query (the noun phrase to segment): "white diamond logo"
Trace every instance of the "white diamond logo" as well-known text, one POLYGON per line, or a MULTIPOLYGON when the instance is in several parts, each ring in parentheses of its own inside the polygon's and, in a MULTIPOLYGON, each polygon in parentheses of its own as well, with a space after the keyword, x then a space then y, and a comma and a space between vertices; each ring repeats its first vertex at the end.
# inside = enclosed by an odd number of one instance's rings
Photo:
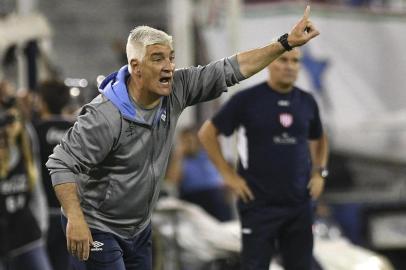
POLYGON ((91 248, 91 251, 101 251, 104 249, 100 248, 105 244, 103 243, 98 241, 94 241, 92 244, 93 248, 91 248))

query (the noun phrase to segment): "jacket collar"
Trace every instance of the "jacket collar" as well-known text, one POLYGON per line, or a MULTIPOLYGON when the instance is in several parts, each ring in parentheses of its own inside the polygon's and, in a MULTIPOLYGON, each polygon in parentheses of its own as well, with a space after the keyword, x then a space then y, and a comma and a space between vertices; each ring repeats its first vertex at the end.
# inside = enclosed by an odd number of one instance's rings
MULTIPOLYGON (((99 87, 99 91, 108 98, 121 113, 125 119, 144 125, 151 126, 143 120, 137 113, 137 109, 136 105, 132 102, 128 92, 127 85, 127 80, 130 75, 127 64, 126 66, 121 67, 118 72, 115 72, 107 76, 102 82, 99 87)), ((157 122, 160 118, 165 123, 168 119, 167 115, 168 111, 167 106, 167 101, 168 97, 163 97, 160 108, 153 123, 157 122)))

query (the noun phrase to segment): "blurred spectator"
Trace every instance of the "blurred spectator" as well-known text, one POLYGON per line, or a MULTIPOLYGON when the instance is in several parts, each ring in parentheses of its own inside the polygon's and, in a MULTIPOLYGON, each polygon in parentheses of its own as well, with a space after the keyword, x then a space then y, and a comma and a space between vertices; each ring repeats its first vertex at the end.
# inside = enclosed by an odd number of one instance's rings
POLYGON ((231 210, 230 205, 226 198, 226 191, 220 175, 209 159, 206 152, 202 149, 197 136, 196 130, 192 128, 185 128, 180 133, 179 140, 169 164, 167 176, 168 180, 178 185, 181 199, 194 203, 200 206, 217 219, 221 221, 227 221, 231 219, 231 210))
POLYGON ((0 263, 8 270, 52 270, 47 256, 41 235, 47 228, 46 210, 47 210, 45 198, 42 189, 38 160, 37 143, 32 129, 24 120, 23 115, 18 108, 13 90, 4 81, 0 85, 0 240, 0 263))
POLYGON ((27 89, 19 89, 16 96, 17 102, 24 119, 31 122, 38 118, 38 115, 36 109, 36 95, 34 92, 27 89))
POLYGON ((69 255, 66 249, 66 238, 62 230, 60 222, 60 205, 53 190, 50 176, 45 165, 49 155, 52 153, 53 149, 60 141, 65 132, 72 126, 73 122, 66 117, 62 116, 62 112, 70 100, 69 88, 62 82, 55 80, 49 80, 41 83, 38 87, 37 91, 39 95, 39 119, 33 123, 38 135, 40 150, 42 175, 43 177, 43 184, 48 202, 49 210, 49 230, 47 236, 47 247, 51 262, 54 269, 63 270, 68 269, 69 255))

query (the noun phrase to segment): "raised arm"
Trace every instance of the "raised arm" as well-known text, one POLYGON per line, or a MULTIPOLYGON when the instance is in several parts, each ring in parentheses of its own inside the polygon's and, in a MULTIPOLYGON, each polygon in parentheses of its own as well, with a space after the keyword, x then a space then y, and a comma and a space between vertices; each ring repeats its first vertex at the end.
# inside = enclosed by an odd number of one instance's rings
MULTIPOLYGON (((242 52, 237 54, 237 59, 240 67, 240 71, 243 76, 247 78, 255 74, 260 71, 267 66, 274 60, 286 51, 286 50, 279 41, 275 41, 264 47, 242 52)), ((313 38, 319 35, 319 31, 317 30, 309 19, 310 10, 310 6, 307 6, 303 16, 292 29, 288 34, 287 41, 289 46, 293 48, 304 45, 313 38)))

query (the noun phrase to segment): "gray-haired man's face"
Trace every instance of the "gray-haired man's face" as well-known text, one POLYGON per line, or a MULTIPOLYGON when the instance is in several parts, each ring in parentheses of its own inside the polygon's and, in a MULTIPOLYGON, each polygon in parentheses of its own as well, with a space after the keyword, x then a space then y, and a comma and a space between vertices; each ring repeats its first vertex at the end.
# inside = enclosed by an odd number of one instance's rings
POLYGON ((153 44, 146 47, 145 55, 143 59, 135 73, 141 80, 142 84, 142 88, 152 92, 160 96, 167 96, 171 93, 173 80, 173 76, 175 68, 174 59, 174 52, 172 48, 169 44, 153 44))

